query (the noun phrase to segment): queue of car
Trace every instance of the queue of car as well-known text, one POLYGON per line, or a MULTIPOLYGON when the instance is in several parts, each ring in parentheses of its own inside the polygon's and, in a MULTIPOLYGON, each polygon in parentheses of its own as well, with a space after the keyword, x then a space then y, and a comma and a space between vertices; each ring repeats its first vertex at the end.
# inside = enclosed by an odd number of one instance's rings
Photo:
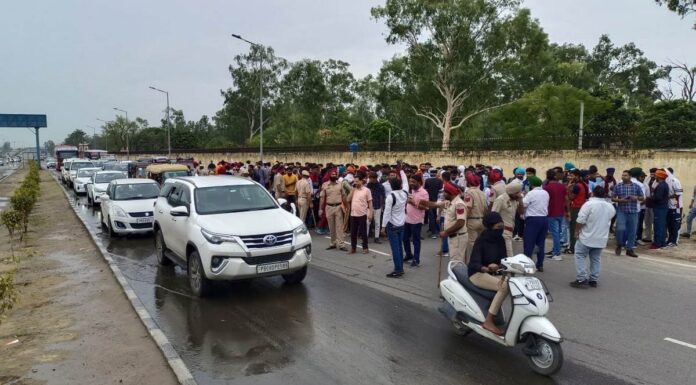
POLYGON ((187 271, 191 291, 198 296, 206 296, 214 289, 213 281, 238 280, 281 275, 287 284, 298 284, 305 278, 312 251, 311 237, 305 225, 292 212, 284 201, 279 202, 261 185, 249 179, 231 176, 188 176, 188 167, 180 164, 152 164, 146 167, 143 174, 148 177, 129 178, 132 163, 110 162, 99 163, 84 159, 66 159, 59 178, 77 195, 86 195, 88 205, 98 213, 103 230, 111 237, 148 233, 154 233, 155 254, 159 264, 163 266, 177 264, 187 271))

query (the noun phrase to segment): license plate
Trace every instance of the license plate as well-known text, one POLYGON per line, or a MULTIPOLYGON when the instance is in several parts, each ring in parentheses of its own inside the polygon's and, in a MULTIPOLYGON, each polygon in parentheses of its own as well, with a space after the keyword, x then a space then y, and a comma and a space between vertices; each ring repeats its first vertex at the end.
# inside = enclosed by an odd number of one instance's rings
POLYGON ((257 266, 257 274, 261 274, 271 272, 285 270, 289 268, 289 262, 285 261, 285 262, 272 263, 260 265, 257 266))
POLYGON ((136 219, 136 223, 151 223, 153 222, 153 218, 151 217, 148 217, 144 218, 138 218, 136 219))
POLYGON ((526 279, 525 286, 527 290, 534 291, 541 291, 542 287, 541 282, 537 279, 526 279))

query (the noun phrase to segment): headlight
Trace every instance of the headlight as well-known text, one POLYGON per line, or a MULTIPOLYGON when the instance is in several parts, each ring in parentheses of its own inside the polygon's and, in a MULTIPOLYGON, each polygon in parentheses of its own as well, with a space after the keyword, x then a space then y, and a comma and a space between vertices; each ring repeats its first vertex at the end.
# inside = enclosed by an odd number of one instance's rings
POLYGON ((302 224, 294 230, 294 234, 297 235, 304 235, 308 234, 308 230, 305 224, 302 224))
POLYGON ((121 217, 125 218, 129 216, 128 215, 121 207, 117 206, 113 206, 113 211, 116 217, 121 217))
POLYGON ((204 229, 200 229, 202 234, 207 241, 213 244, 220 244, 226 242, 237 243, 236 237, 231 235, 219 234, 208 231, 204 229))

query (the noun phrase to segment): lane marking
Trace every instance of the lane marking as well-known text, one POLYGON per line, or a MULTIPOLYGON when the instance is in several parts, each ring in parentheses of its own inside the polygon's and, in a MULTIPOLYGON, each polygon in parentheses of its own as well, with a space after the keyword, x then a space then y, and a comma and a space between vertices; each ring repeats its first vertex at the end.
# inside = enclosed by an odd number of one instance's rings
MULTIPOLYGON (((385 256, 392 257, 392 255, 388 253, 382 252, 378 250, 371 248, 369 248, 369 251, 372 252, 385 256)), ((324 236, 325 239, 331 239, 330 236, 324 236)), ((362 249, 362 246, 360 245, 357 246, 362 249)), ((347 246, 348 244, 349 243, 344 242, 347 246)))
POLYGON ((692 349, 696 349, 696 345, 688 343, 675 339, 667 337, 668 338, 664 338, 664 340, 672 343, 687 347, 692 349))

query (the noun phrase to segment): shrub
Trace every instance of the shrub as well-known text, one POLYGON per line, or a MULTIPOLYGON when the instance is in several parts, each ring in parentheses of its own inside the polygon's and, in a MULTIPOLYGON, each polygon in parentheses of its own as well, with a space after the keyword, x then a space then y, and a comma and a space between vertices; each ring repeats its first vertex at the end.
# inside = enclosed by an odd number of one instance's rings
POLYGON ((14 271, 11 271, 0 275, 0 321, 4 312, 12 308, 16 302, 17 298, 17 294, 14 285, 14 271))
POLYGON ((13 210, 6 210, 0 213, 0 222, 7 228, 10 238, 10 242, 11 250, 14 257, 14 252, 13 245, 14 235, 17 230, 21 230, 22 222, 22 216, 18 211, 11 209, 13 210))

